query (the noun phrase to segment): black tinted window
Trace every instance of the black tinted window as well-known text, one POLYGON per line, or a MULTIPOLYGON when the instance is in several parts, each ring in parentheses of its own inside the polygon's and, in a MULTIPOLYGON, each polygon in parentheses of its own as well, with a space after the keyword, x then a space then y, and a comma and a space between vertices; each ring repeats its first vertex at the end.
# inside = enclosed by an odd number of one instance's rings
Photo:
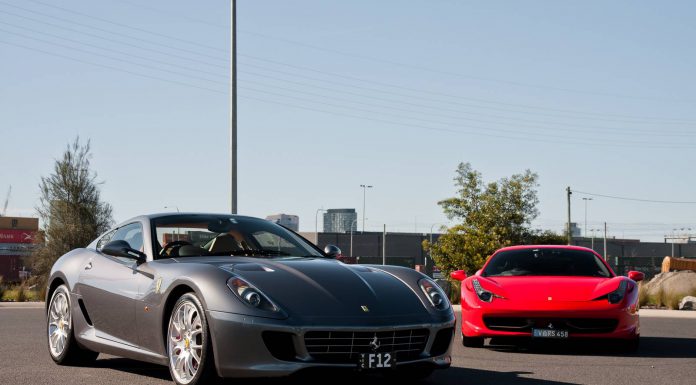
POLYGON ((610 277, 611 273, 597 256, 587 251, 563 249, 525 249, 504 251, 494 255, 482 274, 484 276, 578 276, 601 277, 610 277))

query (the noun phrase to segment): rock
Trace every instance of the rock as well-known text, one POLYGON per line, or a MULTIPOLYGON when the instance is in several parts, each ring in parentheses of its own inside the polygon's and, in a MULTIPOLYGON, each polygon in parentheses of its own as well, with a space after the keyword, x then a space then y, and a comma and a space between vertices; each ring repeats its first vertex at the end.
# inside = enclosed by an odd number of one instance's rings
POLYGON ((696 297, 692 296, 687 296, 683 298, 682 298, 679 304, 679 310, 696 310, 696 297))
POLYGON ((696 292, 696 272, 692 271, 678 271, 672 272, 661 273, 657 275, 647 283, 644 283, 646 292, 648 296, 656 296, 661 291, 668 293, 682 293, 687 294, 696 292))

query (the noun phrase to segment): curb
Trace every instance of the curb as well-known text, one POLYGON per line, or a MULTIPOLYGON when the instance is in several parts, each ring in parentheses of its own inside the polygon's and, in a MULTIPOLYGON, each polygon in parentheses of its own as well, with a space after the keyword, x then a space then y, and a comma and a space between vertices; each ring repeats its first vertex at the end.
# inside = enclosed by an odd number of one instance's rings
POLYGON ((45 302, 0 302, 0 309, 45 309, 45 302))

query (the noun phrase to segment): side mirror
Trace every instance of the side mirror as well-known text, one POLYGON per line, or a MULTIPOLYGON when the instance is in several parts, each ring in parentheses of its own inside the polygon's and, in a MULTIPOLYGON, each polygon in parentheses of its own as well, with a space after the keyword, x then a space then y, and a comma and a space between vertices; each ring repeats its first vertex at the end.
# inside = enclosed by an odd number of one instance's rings
POLYGON ((129 243, 123 240, 115 240, 106 244, 101 250, 102 253, 113 256, 127 258, 136 260, 137 263, 144 263, 146 260, 146 254, 130 247, 129 243))
POLYGON ((324 248, 324 252, 328 257, 332 258, 336 258, 341 255, 341 249, 334 245, 328 245, 324 248))
POLYGON ((634 281, 638 282, 644 280, 645 276, 644 273, 637 271, 629 271, 628 274, 628 278, 634 281))
POLYGON ((462 281, 467 278, 467 276, 464 270, 458 270, 450 273, 450 277, 453 279, 460 281, 462 281))

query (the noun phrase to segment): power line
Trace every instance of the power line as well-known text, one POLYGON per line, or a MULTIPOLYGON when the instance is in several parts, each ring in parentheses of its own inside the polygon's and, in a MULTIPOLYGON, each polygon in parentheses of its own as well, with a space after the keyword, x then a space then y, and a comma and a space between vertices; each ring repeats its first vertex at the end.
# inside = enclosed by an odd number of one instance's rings
MULTIPOLYGON (((596 128, 601 130, 620 131, 624 131, 625 129, 610 127, 596 127, 579 125, 575 125, 571 123, 545 122, 515 119, 514 125, 522 127, 529 127, 544 130, 555 130, 576 132, 578 130, 560 129, 557 125, 568 126, 572 126, 584 128, 596 128), (539 124, 553 124, 557 126, 550 128, 539 126, 539 124), (535 122, 537 125, 527 125, 519 122, 535 122)), ((366 97, 391 102, 432 109, 451 111, 461 113, 462 111, 457 110, 425 105, 398 100, 383 98, 377 98, 373 96, 347 92, 344 90, 338 90, 325 87, 319 87, 305 83, 296 82, 292 82, 285 79, 257 73, 246 72, 254 76, 259 76, 316 88, 337 92, 346 93, 358 96, 362 98, 366 97)), ((4 24, 72 42, 89 46, 104 50, 108 50, 101 46, 43 32, 9 23, 2 23, 4 24)), ((419 114, 430 115, 450 118, 460 120, 465 120, 489 124, 509 124, 511 123, 502 122, 451 116, 447 117, 440 114, 429 113, 420 111, 419 114)), ((173 64, 159 60, 131 54, 126 52, 111 49, 110 51, 119 53, 144 60, 148 60, 170 66, 174 66, 173 64)), ((192 71, 210 74, 214 76, 219 76, 220 74, 179 65, 178 67, 192 71)), ((689 136, 694 133, 683 133, 659 132, 659 136, 689 136)), ((263 70, 274 71, 291 76, 299 76, 295 74, 259 66, 249 65, 253 68, 259 68, 263 70)), ((512 120, 512 118, 498 116, 487 114, 479 114, 468 112, 463 112, 469 114, 489 116, 500 119, 512 120)), ((382 105, 381 108, 385 108, 399 110, 409 112, 415 112, 411 109, 405 109, 382 105)), ((634 135, 639 134, 653 134, 649 132, 633 130, 627 131, 634 135)), ((286 88, 287 90, 324 97, 326 96, 286 88)), ((332 97, 333 98, 351 103, 366 104, 365 103, 332 97)), ((309 79, 319 81, 326 81, 323 79, 309 77, 309 79)), ((329 82, 336 85, 347 86, 343 83, 329 82)), ((348 78, 365 81, 363 79, 349 77, 348 78)), ((365 89, 374 91, 376 89, 366 88, 365 89)), ((135 46, 139 48, 148 49, 141 46, 135 46)), ((353 85, 347 85, 354 87, 360 87, 353 85)), ((258 58, 254 58, 258 60, 265 60, 258 58)), ((396 95, 400 94, 392 93, 396 95)))
POLYGON ((61 54, 19 44, 11 42, 0 40, 0 43, 13 46, 27 50, 33 51, 65 59, 108 69, 133 75, 154 80, 157 80, 178 85, 207 91, 216 93, 227 94, 226 92, 217 90, 211 88, 198 86, 192 84, 145 74, 117 67, 101 64, 61 54))
POLYGON ((605 198, 621 200, 642 202, 651 203, 674 204, 696 204, 696 201, 683 201, 661 200, 643 199, 626 197, 609 195, 600 194, 585 192, 574 190, 572 190, 573 193, 577 193, 579 194, 605 198))
MULTIPOLYGON (((450 98, 456 98, 472 100, 482 103, 505 105, 518 108, 524 108, 554 111, 571 114, 582 114, 596 116, 607 116, 620 117, 630 119, 657 120, 661 120, 665 123, 672 124, 683 124, 691 121, 682 119, 655 117, 636 117, 624 115, 557 109, 552 109, 545 107, 518 104, 462 97, 463 96, 434 93, 430 94, 438 94, 450 98)), ((122 27, 152 34, 158 36, 169 38, 191 44, 199 45, 206 48, 213 49, 218 49, 212 46, 208 46, 195 42, 170 36, 156 32, 105 19, 65 8, 48 4, 35 0, 31 0, 32 2, 59 9, 64 11, 91 18, 122 27)), ((182 50, 186 52, 190 52, 220 60, 219 58, 184 49, 178 47, 166 46, 170 48, 182 50)), ((41 14, 41 13, 0 1, 2 3, 30 12, 41 14)), ((410 89, 414 92, 429 92, 427 91, 410 89)), ((397 85, 388 85, 394 87, 405 88, 397 85)), ((76 22, 57 18, 60 20, 76 23, 76 22)), ((589 118, 573 117, 579 119, 591 119, 589 118)), ((517 113, 526 113, 518 111, 509 111, 517 113)), ((111 31, 100 29, 100 30, 112 33, 111 31)), ((368 82, 375 83, 369 80, 361 80, 368 82)), ((475 106, 479 108, 486 108, 482 106, 475 106)), ((135 38, 130 35, 129 38, 135 38)), ((311 70, 317 71, 314 69, 306 69, 311 70)))
MULTIPOLYGON (((311 49, 374 62, 434 73, 442 74, 467 79, 505 84, 520 87, 544 89, 573 93, 631 99, 656 100, 670 102, 693 103, 695 101, 675 100, 646 96, 626 95, 573 89, 528 83, 503 79, 497 79, 464 75, 460 73, 431 68, 368 56, 363 54, 353 53, 320 46, 285 38, 247 30, 238 30, 243 33, 267 39, 279 41, 311 49)), ((183 15, 173 12, 124 0, 116 0, 122 3, 128 4, 132 6, 147 9, 158 14, 164 12, 187 20, 205 24, 221 28, 230 28, 228 26, 212 23, 208 21, 183 15)))

